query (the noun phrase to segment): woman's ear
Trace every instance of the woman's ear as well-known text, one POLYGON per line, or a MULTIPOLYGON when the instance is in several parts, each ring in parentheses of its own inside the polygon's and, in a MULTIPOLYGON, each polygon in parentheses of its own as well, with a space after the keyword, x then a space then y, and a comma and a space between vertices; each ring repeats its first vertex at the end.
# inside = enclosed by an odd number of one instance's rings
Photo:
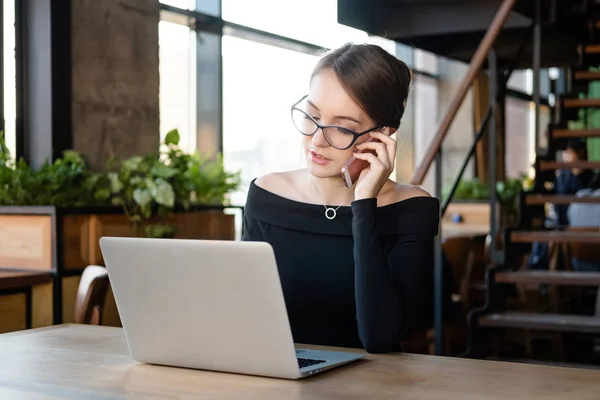
POLYGON ((382 133, 388 136, 390 136, 394 134, 397 130, 398 129, 391 128, 386 126, 382 128, 382 133))

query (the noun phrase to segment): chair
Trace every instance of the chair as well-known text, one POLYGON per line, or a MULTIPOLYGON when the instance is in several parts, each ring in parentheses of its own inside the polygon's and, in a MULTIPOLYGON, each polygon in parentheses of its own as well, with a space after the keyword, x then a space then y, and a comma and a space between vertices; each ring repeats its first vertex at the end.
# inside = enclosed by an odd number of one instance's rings
POLYGON ((81 324, 100 325, 102 318, 102 309, 107 296, 109 281, 107 270, 103 266, 90 265, 84 269, 78 288, 75 306, 75 323, 81 324))

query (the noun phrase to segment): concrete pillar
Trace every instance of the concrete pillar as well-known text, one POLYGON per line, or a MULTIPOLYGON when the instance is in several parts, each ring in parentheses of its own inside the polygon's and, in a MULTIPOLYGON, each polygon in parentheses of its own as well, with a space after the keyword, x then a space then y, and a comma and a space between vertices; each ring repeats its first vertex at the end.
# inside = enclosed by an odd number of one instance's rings
POLYGON ((102 170, 110 157, 124 158, 134 155, 143 155, 157 150, 159 142, 159 45, 158 38, 159 0, 71 0, 72 118, 72 148, 83 154, 93 168, 102 170))

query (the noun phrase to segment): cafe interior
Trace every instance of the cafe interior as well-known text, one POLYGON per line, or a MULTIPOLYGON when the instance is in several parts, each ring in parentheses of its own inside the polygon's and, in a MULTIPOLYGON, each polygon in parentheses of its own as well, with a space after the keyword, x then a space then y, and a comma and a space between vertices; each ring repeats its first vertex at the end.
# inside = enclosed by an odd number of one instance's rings
MULTIPOLYGON (((176 399, 209 398, 246 399, 388 399, 519 399, 524 398, 597 399, 600 386, 600 185, 600 39, 600 1, 589 0, 1 0, 0 11, 0 399, 176 399), (395 137, 398 144, 392 181, 421 187, 440 201, 440 228, 433 244, 431 327, 402 336, 400 352, 368 355, 363 349, 344 349, 365 356, 358 361, 302 379, 281 379, 221 349, 214 360, 201 360, 203 352, 190 349, 202 367, 138 360, 135 338, 143 336, 141 316, 128 326, 123 314, 133 302, 122 287, 113 286, 99 239, 103 237, 242 242, 246 200, 253 180, 260 175, 304 167, 299 135, 290 120, 290 106, 306 93, 309 76, 323 54, 348 42, 376 44, 408 65, 413 75, 404 115, 395 137), (247 368, 227 369, 218 361, 220 357, 247 368)), ((168 302, 182 315, 207 306, 184 303, 195 295, 158 290, 142 309, 150 316, 168 302)), ((233 323, 237 350, 256 346, 244 338, 246 328, 233 323)), ((188 314, 175 330, 206 329, 188 314)), ((162 280, 176 279, 176 265, 162 265, 162 280)), ((268 349, 253 356, 255 364, 271 363, 268 349)), ((170 340, 157 334, 153 345, 160 349, 170 340)), ((181 346, 169 345, 170 352, 181 352, 181 346)))

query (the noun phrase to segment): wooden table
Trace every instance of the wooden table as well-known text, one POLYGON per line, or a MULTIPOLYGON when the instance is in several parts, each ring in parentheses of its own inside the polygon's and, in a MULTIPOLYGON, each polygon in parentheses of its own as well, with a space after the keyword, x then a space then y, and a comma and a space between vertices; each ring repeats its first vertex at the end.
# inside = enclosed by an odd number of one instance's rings
POLYGON ((576 369, 406 354, 370 355, 364 360, 298 381, 294 381, 139 364, 130 359, 122 330, 118 328, 75 325, 61 325, 0 335, 0 399, 33 399, 37 400, 72 399, 101 400, 108 399, 320 399, 445 399, 554 399, 571 400, 597 399, 600 388, 600 370, 576 369))
POLYGON ((443 238, 455 237, 466 237, 487 236, 490 229, 488 224, 468 224, 454 223, 446 221, 443 221, 441 225, 441 232, 443 238))
MULTIPOLYGON (((0 296, 8 295, 21 294, 25 294, 25 328, 32 328, 32 290, 33 286, 48 283, 52 281, 52 273, 49 271, 34 271, 18 270, 4 269, 0 268, 0 296)), ((0 319, 0 324, 3 322, 0 319)), ((4 317, 0 315, 0 318, 4 317)))

